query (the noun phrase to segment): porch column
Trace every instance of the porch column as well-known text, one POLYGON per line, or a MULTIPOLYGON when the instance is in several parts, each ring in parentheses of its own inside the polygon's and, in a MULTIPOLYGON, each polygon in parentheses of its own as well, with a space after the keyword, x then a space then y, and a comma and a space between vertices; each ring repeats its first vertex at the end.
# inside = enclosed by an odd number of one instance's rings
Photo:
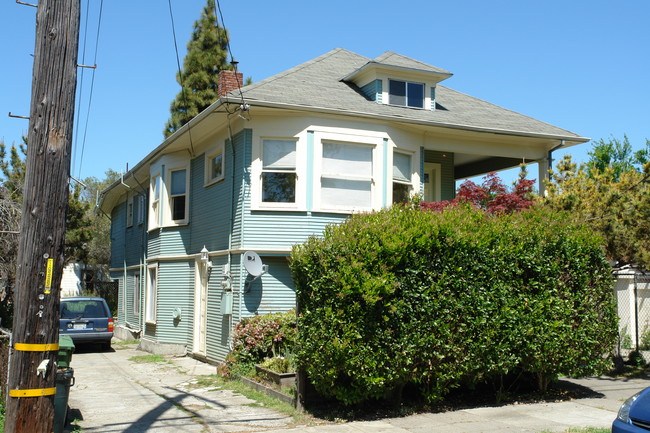
POLYGON ((545 159, 538 160, 538 175, 539 193, 541 196, 545 196, 546 187, 546 183, 550 180, 550 176, 549 171, 551 168, 552 159, 551 156, 551 151, 545 159))

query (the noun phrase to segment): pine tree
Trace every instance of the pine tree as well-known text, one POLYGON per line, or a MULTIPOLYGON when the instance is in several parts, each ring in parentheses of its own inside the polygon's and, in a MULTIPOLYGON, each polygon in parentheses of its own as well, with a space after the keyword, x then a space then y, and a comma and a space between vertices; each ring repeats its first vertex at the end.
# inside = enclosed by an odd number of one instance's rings
POLYGON ((181 73, 177 73, 177 80, 182 88, 170 106, 171 116, 166 125, 164 131, 165 138, 169 136, 179 129, 206 108, 218 99, 218 75, 221 70, 227 70, 232 69, 227 60, 228 54, 228 37, 227 30, 219 26, 215 13, 215 0, 207 0, 207 4, 203 9, 200 19, 195 22, 191 40, 187 46, 187 52, 181 73))

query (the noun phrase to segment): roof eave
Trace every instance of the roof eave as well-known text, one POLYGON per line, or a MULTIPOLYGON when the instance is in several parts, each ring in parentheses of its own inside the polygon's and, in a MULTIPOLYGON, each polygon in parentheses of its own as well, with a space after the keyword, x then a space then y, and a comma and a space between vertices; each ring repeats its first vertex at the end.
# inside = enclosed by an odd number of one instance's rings
MULTIPOLYGON (((559 135, 553 134, 533 133, 525 131, 518 131, 495 128, 479 127, 468 125, 412 119, 399 116, 382 115, 338 108, 330 108, 293 104, 287 104, 274 102, 255 100, 247 98, 247 102, 252 106, 293 110, 298 110, 340 115, 342 113, 363 118, 370 118, 374 119, 396 121, 406 123, 459 130, 517 136, 535 138, 541 138, 557 140, 564 140, 574 143, 570 145, 584 143, 590 141, 590 138, 574 135, 559 135)), ((559 148, 570 146, 565 145, 559 148)))

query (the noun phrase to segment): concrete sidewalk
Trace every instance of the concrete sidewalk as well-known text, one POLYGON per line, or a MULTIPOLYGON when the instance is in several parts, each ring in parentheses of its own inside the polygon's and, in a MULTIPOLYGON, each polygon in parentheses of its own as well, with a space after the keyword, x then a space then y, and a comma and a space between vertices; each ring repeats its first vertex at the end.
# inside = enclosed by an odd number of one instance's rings
POLYGON ((193 376, 215 374, 215 367, 189 358, 171 358, 167 364, 138 364, 128 360, 134 356, 147 354, 130 347, 107 353, 74 353, 72 365, 75 370, 76 385, 71 388, 69 405, 73 415, 83 419, 79 423, 84 432, 125 432, 129 433, 152 432, 253 432, 282 433, 305 432, 323 433, 396 432, 494 432, 501 431, 534 433, 544 431, 563 432, 572 427, 610 427, 622 402, 636 392, 650 385, 650 379, 632 379, 590 378, 570 381, 594 391, 594 397, 555 403, 519 404, 496 407, 484 407, 439 413, 430 413, 373 421, 338 423, 310 426, 294 426, 291 419, 280 413, 261 407, 248 406, 252 401, 228 390, 197 388, 192 385, 193 376))

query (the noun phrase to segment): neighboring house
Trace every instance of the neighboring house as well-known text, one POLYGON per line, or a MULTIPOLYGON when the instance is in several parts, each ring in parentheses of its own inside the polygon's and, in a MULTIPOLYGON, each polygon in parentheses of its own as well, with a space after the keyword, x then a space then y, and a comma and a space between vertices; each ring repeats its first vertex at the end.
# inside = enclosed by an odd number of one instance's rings
POLYGON ((546 178, 553 150, 589 141, 579 135, 458 92, 438 84, 453 75, 446 71, 391 52, 372 60, 338 48, 302 65, 238 90, 243 75, 223 71, 219 81, 223 97, 166 140, 101 195, 100 208, 112 218, 111 277, 119 281, 119 301, 116 334, 140 336, 143 348, 155 352, 187 352, 217 362, 228 354, 232 328, 242 317, 291 309, 296 302, 288 261, 293 245, 354 213, 379 209, 421 193, 426 201, 452 199, 455 193, 455 181, 528 162, 539 162, 539 179, 546 178), (248 274, 243 264, 257 258, 246 251, 256 252, 269 270, 257 279, 248 274))
POLYGON ((64 266, 61 282, 61 289, 60 294, 62 298, 68 297, 81 296, 83 293, 83 267, 81 263, 77 262, 70 262, 64 266))

